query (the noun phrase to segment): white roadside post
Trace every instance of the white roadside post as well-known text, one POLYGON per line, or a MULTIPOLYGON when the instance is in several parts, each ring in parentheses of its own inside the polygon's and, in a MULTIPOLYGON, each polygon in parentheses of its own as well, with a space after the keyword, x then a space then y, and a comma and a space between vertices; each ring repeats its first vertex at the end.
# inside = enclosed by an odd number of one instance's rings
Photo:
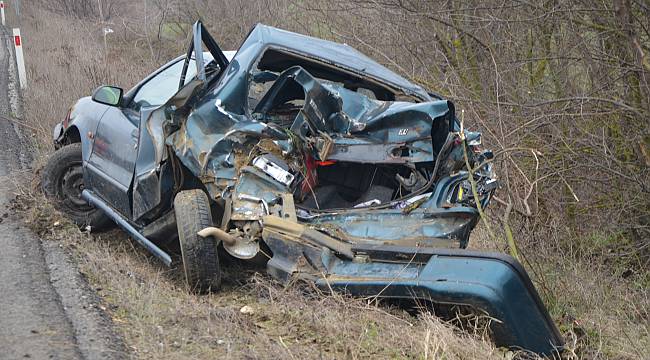
POLYGON ((104 27, 103 30, 104 47, 105 49, 104 55, 105 59, 105 63, 107 62, 108 50, 107 39, 107 35, 114 32, 111 28, 107 27, 104 27))
POLYGON ((1 16, 2 26, 5 26, 5 8, 4 1, 0 1, 0 12, 1 16))
POLYGON ((16 61, 19 80, 21 89, 25 89, 27 85, 26 73, 23 54, 22 41, 19 28, 13 28, 13 34, 15 49, 16 61))

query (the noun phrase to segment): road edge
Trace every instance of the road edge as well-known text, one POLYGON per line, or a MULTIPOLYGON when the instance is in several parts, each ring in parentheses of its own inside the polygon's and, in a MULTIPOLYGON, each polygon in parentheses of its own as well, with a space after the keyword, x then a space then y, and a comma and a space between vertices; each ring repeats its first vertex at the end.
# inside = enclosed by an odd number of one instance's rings
MULTIPOLYGON (((23 228, 37 240, 40 245, 46 265, 50 283, 58 298, 58 302, 62 305, 65 316, 73 328, 75 345, 83 359, 128 359, 128 350, 122 338, 114 327, 113 321, 101 305, 103 301, 100 295, 96 293, 82 275, 73 257, 62 244, 55 241, 43 239, 32 231, 23 221, 17 220, 16 224, 23 228)), ((9 55, 8 82, 8 98, 11 112, 14 117, 24 121, 23 94, 18 83, 15 55, 10 36, 2 36, 9 55)), ((12 127, 26 151, 34 146, 29 140, 30 136, 25 136, 18 125, 14 123, 12 127)), ((27 171, 32 160, 28 153, 21 153, 17 159, 22 169, 27 171)), ((0 26, 4 35, 8 34, 8 27, 0 26)), ((21 178, 27 174, 18 174, 21 178)))

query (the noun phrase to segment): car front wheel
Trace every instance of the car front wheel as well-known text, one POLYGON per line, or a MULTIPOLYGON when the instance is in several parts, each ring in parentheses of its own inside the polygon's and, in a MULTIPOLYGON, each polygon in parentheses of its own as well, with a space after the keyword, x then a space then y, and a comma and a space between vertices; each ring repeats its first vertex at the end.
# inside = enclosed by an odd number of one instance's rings
POLYGON ((87 203, 80 195, 84 188, 82 161, 82 151, 80 143, 74 143, 65 146, 59 149, 49 158, 47 163, 43 170, 42 184, 42 188, 46 196, 52 201, 55 208, 62 212, 76 224, 81 227, 88 226, 95 230, 100 230, 108 228, 113 224, 112 220, 108 217, 100 210, 87 203))

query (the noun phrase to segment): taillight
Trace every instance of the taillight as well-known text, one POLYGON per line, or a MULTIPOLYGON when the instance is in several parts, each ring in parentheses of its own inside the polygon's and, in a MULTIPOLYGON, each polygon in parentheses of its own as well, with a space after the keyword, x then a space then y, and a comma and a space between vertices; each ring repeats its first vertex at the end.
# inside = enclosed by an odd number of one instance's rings
POLYGON ((336 161, 330 160, 327 160, 323 161, 317 161, 315 162, 317 166, 328 166, 336 164, 336 161))

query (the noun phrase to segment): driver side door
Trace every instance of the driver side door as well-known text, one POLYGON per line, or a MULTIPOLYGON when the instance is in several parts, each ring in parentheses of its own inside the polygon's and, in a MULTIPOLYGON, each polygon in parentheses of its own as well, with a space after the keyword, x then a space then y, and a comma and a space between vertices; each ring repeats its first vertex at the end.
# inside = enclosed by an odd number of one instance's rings
POLYGON ((132 187, 135 165, 137 159, 141 126, 141 112, 150 113, 150 109, 162 105, 177 92, 183 63, 182 61, 176 61, 156 73, 145 82, 139 86, 131 100, 127 100, 117 106, 110 106, 101 118, 95 134, 88 136, 94 136, 93 148, 86 167, 90 188, 107 203, 128 219, 132 219, 132 187))

